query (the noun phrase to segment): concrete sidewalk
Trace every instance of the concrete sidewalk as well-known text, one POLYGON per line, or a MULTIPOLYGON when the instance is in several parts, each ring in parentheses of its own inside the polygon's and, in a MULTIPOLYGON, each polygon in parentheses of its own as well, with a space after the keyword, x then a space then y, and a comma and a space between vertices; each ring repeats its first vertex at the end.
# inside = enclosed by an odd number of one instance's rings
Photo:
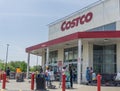
MULTIPOLYGON (((16 80, 10 80, 10 82, 8 83, 6 83, 6 89, 2 89, 2 83, 0 83, 0 88, 1 90, 0 91, 34 91, 32 90, 31 89, 31 83, 29 82, 30 80, 25 79, 25 81, 23 82, 16 82, 16 80)), ((84 85, 74 84, 73 87, 75 88, 71 89, 66 89, 66 91, 97 91, 97 87, 96 86, 92 86, 84 85)), ((102 86, 101 89, 101 91, 120 91, 120 87, 108 87, 102 86)), ((53 85, 57 86, 56 87, 56 89, 47 89, 47 91, 62 91, 61 87, 60 89, 59 86, 59 82, 53 82, 53 85)), ((36 83, 34 87, 35 89, 36 87, 36 83)))

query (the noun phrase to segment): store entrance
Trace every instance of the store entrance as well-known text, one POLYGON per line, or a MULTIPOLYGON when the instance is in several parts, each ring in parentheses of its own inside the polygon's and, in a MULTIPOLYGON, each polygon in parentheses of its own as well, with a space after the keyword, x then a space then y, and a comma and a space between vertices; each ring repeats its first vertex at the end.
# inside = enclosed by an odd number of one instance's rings
POLYGON ((112 74, 116 73, 116 45, 115 44, 113 45, 93 45, 93 68, 96 73, 107 74, 112 74))

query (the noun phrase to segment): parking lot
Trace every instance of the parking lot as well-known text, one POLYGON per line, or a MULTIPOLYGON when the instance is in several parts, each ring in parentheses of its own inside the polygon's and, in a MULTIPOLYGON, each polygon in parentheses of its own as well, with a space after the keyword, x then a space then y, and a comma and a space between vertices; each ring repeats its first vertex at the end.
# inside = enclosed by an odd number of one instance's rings
MULTIPOLYGON (((0 83, 0 88, 1 90, 0 91, 34 91, 36 89, 36 84, 35 82, 34 89, 34 90, 31 90, 31 86, 30 79, 25 79, 24 82, 16 82, 16 80, 10 80, 10 82, 8 83, 6 83, 6 89, 2 89, 2 83, 0 83)), ((97 91, 97 86, 93 86, 85 85, 74 84, 73 87, 73 89, 66 89, 66 91, 97 91)), ((106 86, 102 86, 101 89, 101 91, 120 91, 120 86, 115 87, 113 86, 114 87, 106 86)), ((48 91, 62 91, 61 87, 60 89, 59 86, 59 82, 53 82, 53 85, 57 86, 56 87, 56 89, 50 89, 46 88, 47 90, 48 91)))

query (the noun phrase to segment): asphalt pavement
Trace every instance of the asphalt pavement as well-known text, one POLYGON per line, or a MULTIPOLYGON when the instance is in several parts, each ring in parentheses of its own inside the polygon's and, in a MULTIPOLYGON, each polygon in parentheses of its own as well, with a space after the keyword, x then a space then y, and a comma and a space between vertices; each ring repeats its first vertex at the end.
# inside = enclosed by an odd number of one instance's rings
MULTIPOLYGON (((2 89, 2 81, 0 84, 0 91, 37 91, 35 90, 36 88, 36 82, 34 85, 34 90, 31 90, 31 84, 30 79, 25 79, 24 82, 16 82, 16 80, 10 80, 9 83, 7 81, 5 89, 2 89)), ((73 84, 73 88, 71 89, 67 89, 64 91, 97 91, 97 86, 82 85, 78 84, 73 84)), ((115 86, 110 87, 112 86, 101 86, 101 91, 120 91, 120 86, 114 87, 115 86)), ((51 83, 57 87, 54 89, 50 89, 46 88, 46 91, 62 91, 62 90, 61 86, 59 89, 59 82, 53 82, 51 83)), ((41 90, 40 90, 38 91, 43 91, 41 90)))

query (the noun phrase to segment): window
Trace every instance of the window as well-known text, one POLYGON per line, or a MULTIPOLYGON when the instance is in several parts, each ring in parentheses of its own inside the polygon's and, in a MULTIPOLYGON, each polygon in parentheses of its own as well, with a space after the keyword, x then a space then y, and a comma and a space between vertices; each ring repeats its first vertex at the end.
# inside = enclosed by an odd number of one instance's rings
POLYGON ((58 51, 51 51, 49 55, 49 64, 53 63, 57 63, 58 55, 58 51))
POLYGON ((105 25, 95 28, 88 30, 89 31, 115 31, 116 29, 116 22, 115 22, 113 23, 112 23, 105 25))
POLYGON ((68 54, 70 54, 68 56, 68 60, 71 61, 72 61, 73 57, 73 50, 70 50, 68 54))
POLYGON ((94 70, 98 73, 101 72, 99 73, 104 73, 111 74, 116 73, 116 45, 94 45, 93 48, 93 66, 94 70))
POLYGON ((116 23, 112 23, 104 26, 104 31, 112 31, 116 30, 116 23))
POLYGON ((77 46, 74 51, 73 49, 73 58, 76 59, 78 58, 78 53, 77 46))
POLYGON ((78 55, 78 48, 76 47, 71 47, 73 48, 68 48, 64 49, 64 62, 73 62, 77 61, 78 55))

